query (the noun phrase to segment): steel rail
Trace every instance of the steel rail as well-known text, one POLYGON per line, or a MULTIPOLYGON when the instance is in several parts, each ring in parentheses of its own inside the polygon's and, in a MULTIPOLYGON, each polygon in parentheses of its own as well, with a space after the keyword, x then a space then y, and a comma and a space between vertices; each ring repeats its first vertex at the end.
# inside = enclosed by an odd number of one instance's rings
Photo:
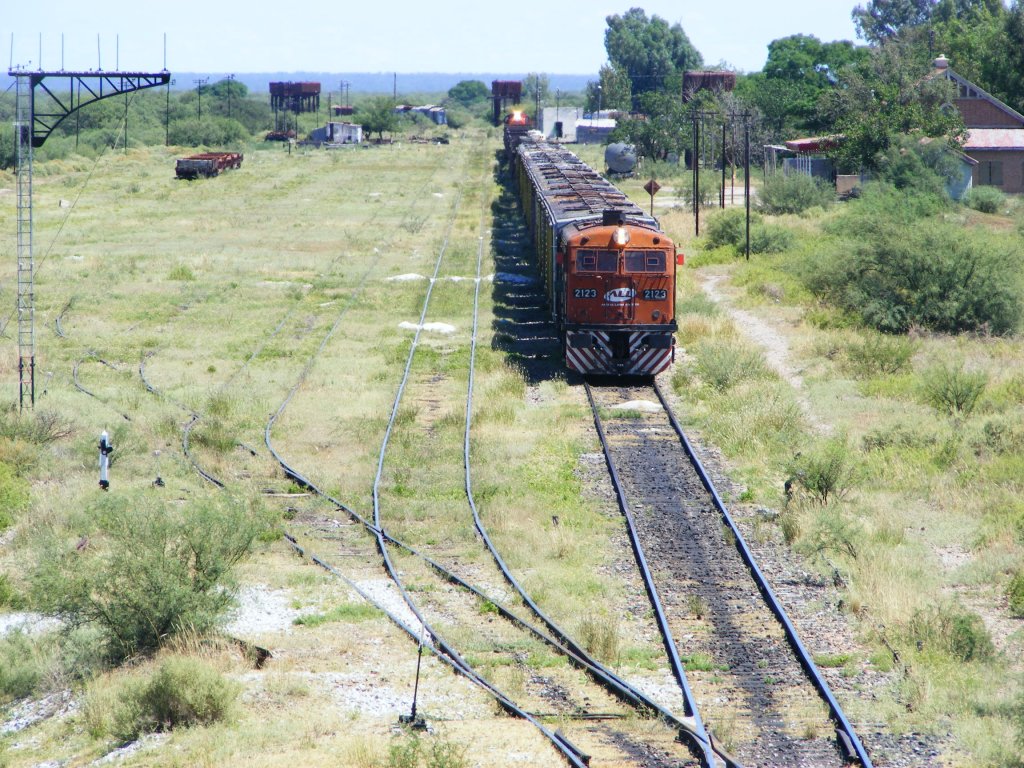
POLYGON ((72 307, 73 302, 73 298, 67 301, 55 320, 55 331, 57 336, 61 338, 68 338, 62 326, 62 320, 67 311, 72 307))
POLYGON ((125 420, 131 422, 132 420, 128 414, 122 412, 105 400, 83 386, 80 382, 78 377, 81 364, 91 358, 117 372, 116 366, 101 358, 93 352, 88 354, 87 357, 76 361, 73 367, 73 373, 72 380, 76 389, 106 405, 125 420))
POLYGON ((605 458, 620 510, 625 518, 630 542, 650 600, 673 674, 682 691, 684 707, 687 715, 694 718, 695 728, 704 752, 703 757, 709 767, 715 765, 711 740, 701 718, 672 634, 656 587, 637 534, 634 517, 626 499, 603 427, 598 408, 589 382, 584 381, 584 386, 592 411, 595 425, 605 458))
MULTIPOLYGON (((531 612, 537 617, 560 644, 565 646, 568 658, 579 658, 593 677, 610 692, 634 706, 654 711, 669 725, 678 729, 680 738, 686 737, 697 750, 704 752, 705 744, 696 731, 693 723, 679 719, 676 715, 646 695, 595 659, 536 604, 532 597, 516 578, 491 539, 477 508, 472 486, 470 441, 478 332, 480 280, 483 245, 481 241, 477 261, 477 279, 474 297, 474 308, 464 433, 463 456, 466 496, 473 518, 475 528, 507 583, 514 589, 531 612)), ((729 765, 737 765, 725 752, 715 751, 729 765)))
POLYGON ((740 553, 765 601, 782 626, 790 645, 813 685, 829 706, 830 714, 837 729, 837 740, 848 759, 856 758, 864 768, 873 768, 872 762, 827 683, 820 673, 798 635, 784 608, 757 564, 737 525, 719 495, 692 445, 682 429, 661 389, 655 380, 654 388, 675 432, 707 491, 711 496, 716 508, 733 535, 740 553))
MULTIPOLYGON (((498 689, 475 672, 470 665, 457 654, 452 657, 442 645, 422 644, 441 661, 449 665, 453 670, 487 692, 508 712, 522 718, 534 725, 563 756, 573 768, 589 768, 589 762, 585 755, 562 735, 549 729, 540 722, 537 716, 522 709, 498 689)), ((354 582, 321 558, 305 550, 294 537, 286 533, 285 538, 294 549, 303 557, 309 557, 312 562, 342 580, 351 588, 386 615, 416 643, 421 643, 421 636, 397 616, 374 599, 354 582)), ((438 639, 427 624, 423 624, 425 629, 437 643, 438 639)))
MULTIPOLYGON (((341 317, 325 338, 317 351, 311 357, 299 378, 278 409, 269 419, 264 432, 264 440, 269 451, 290 479, 327 499, 365 526, 374 536, 386 567, 409 608, 432 637, 438 648, 462 674, 488 690, 505 710, 526 720, 535 726, 563 756, 573 768, 586 768, 585 757, 581 751, 562 737, 551 731, 532 715, 519 707, 499 690, 477 674, 465 660, 435 632, 422 615, 403 586, 387 551, 387 540, 395 541, 375 523, 371 523, 341 502, 320 489, 311 481, 286 463, 273 446, 271 435, 274 424, 288 406, 307 376, 315 361, 340 322, 341 317)), ((383 458, 396 416, 401 397, 411 369, 412 361, 433 287, 450 238, 462 192, 460 188, 459 196, 453 206, 453 212, 425 299, 419 325, 412 344, 402 381, 397 394, 378 463, 378 470, 374 485, 374 514, 379 521, 379 497, 377 493, 383 466, 383 458)))
POLYGON ((386 569, 409 608, 434 639, 436 646, 461 667, 465 675, 473 677, 490 690, 502 707, 534 724, 551 742, 573 766, 586 766, 583 753, 562 736, 549 730, 539 721, 517 705, 475 672, 471 665, 445 640, 432 627, 406 589, 400 575, 391 558, 380 522, 380 487, 386 454, 415 356, 436 281, 448 247, 463 192, 461 186, 458 195, 453 204, 453 210, 425 296, 417 328, 412 341, 401 381, 397 390, 388 423, 379 452, 377 469, 372 490, 374 535, 386 569))

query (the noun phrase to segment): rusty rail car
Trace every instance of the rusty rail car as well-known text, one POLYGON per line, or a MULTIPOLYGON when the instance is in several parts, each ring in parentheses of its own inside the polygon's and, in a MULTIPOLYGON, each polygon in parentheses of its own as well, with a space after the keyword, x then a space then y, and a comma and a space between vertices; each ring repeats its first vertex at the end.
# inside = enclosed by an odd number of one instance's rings
POLYGON ((200 177, 213 177, 218 175, 221 171, 233 168, 237 169, 242 165, 243 154, 235 152, 212 152, 193 155, 177 160, 175 170, 178 179, 196 179, 200 177))

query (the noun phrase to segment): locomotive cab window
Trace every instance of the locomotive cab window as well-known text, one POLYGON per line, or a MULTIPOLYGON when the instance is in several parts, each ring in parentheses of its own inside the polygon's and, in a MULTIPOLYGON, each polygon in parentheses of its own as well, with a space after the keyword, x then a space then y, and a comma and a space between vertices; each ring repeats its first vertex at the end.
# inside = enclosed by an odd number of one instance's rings
POLYGON ((644 250, 627 250, 625 253, 625 272, 630 273, 653 272, 664 273, 666 266, 666 255, 664 251, 644 250))
POLYGON ((592 272, 615 273, 618 267, 618 252, 613 250, 580 249, 576 251, 575 272, 592 272))

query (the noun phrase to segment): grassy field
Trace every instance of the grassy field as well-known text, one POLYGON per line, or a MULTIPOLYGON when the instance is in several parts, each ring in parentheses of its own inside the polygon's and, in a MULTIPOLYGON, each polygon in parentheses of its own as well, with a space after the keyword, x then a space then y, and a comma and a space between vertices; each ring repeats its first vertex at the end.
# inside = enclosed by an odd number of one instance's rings
MULTIPOLYGON (((524 256, 491 235, 510 226, 509 209, 492 169, 498 140, 479 131, 441 145, 405 144, 327 152, 255 146, 237 171, 193 183, 173 179, 173 150, 141 150, 39 164, 35 189, 39 401, 51 430, 43 440, 9 406, 0 433, 0 611, 26 607, 44 540, 58 539, 71 552, 117 499, 140 509, 203 509, 225 494, 198 476, 181 451, 182 430, 198 415, 189 440, 197 462, 228 484, 227 494, 289 529, 365 587, 384 581, 372 539, 340 512, 302 495, 282 476, 262 442, 267 420, 297 383, 302 383, 273 429, 274 445, 290 463, 360 513, 369 516, 378 452, 413 335, 429 277, 448 237, 426 323, 447 324, 451 332, 423 331, 381 479, 382 521, 389 532, 456 562, 499 595, 504 589, 476 540, 463 491, 461 451, 476 255, 483 237, 486 276, 524 256), (96 439, 107 428, 116 446, 108 495, 97 489, 96 439)), ((924 733, 943 746, 943 765, 1015 765, 1021 761, 1017 732, 1023 634, 1010 606, 1024 548, 1020 487, 1024 457, 1024 352, 1017 337, 956 337, 917 333, 905 344, 832 321, 792 274, 792 253, 743 261, 694 237, 688 211, 666 207, 656 212, 691 260, 680 279, 680 358, 671 376, 682 416, 707 444, 720 447, 737 488, 728 500, 750 527, 760 520, 757 536, 839 583, 855 652, 826 664, 873 671, 887 683, 848 701, 857 719, 895 734, 924 733), (944 406, 950 378, 960 371, 985 374, 979 398, 968 411, 944 406), (801 471, 828 475, 827 499, 808 487, 787 501, 782 484, 801 471), (781 353, 751 331, 751 320, 786 341, 781 353)), ((244 592, 280 608, 280 620, 250 627, 243 636, 275 651, 270 665, 259 671, 231 644, 187 633, 159 651, 112 667, 97 660, 79 635, 72 649, 41 636, 22 646, 24 688, 0 675, 0 705, 25 688, 59 715, 0 739, 0 766, 27 766, 53 759, 85 764, 122 744, 129 716, 116 707, 184 657, 205 666, 187 675, 238 685, 227 713, 213 724, 149 736, 124 765, 470 765, 464 747, 480 748, 482 765, 561 764, 530 727, 500 716, 488 698, 433 660, 425 661, 421 705, 437 732, 418 741, 391 728, 411 698, 416 648, 389 622, 325 574, 293 557, 269 527, 237 571, 244 592)), ((472 441, 476 503, 500 550, 541 605, 632 679, 657 683, 665 669, 660 650, 632 605, 643 589, 614 567, 628 558, 616 509, 604 496, 584 399, 555 362, 542 375, 506 347, 514 306, 484 283, 472 441)), ((0 306, 14 306, 14 183, 0 177, 0 306)), ((798 237, 793 252, 810 252, 829 214, 777 219, 798 237)), ((485 668, 485 673, 511 689, 559 661, 538 653, 521 669, 485 668)), ((17 353, 10 324, 0 358, 8 405, 17 394, 17 353)), ((1016 208, 1006 214, 965 216, 965 227, 1013 229, 1016 208)), ((639 719, 622 727, 658 740, 651 723, 639 719)), ((645 208, 642 177, 621 184, 645 208)), ((598 149, 584 147, 583 156, 599 168, 598 149)))

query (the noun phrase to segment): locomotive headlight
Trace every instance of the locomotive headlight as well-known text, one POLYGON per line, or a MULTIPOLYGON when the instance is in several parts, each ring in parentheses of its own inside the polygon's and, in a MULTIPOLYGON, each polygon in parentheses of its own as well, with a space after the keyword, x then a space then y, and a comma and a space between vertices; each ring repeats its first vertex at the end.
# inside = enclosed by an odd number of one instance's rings
POLYGON ((624 246, 630 242, 630 233, 623 227, 619 227, 615 231, 613 237, 614 243, 619 246, 624 246))

